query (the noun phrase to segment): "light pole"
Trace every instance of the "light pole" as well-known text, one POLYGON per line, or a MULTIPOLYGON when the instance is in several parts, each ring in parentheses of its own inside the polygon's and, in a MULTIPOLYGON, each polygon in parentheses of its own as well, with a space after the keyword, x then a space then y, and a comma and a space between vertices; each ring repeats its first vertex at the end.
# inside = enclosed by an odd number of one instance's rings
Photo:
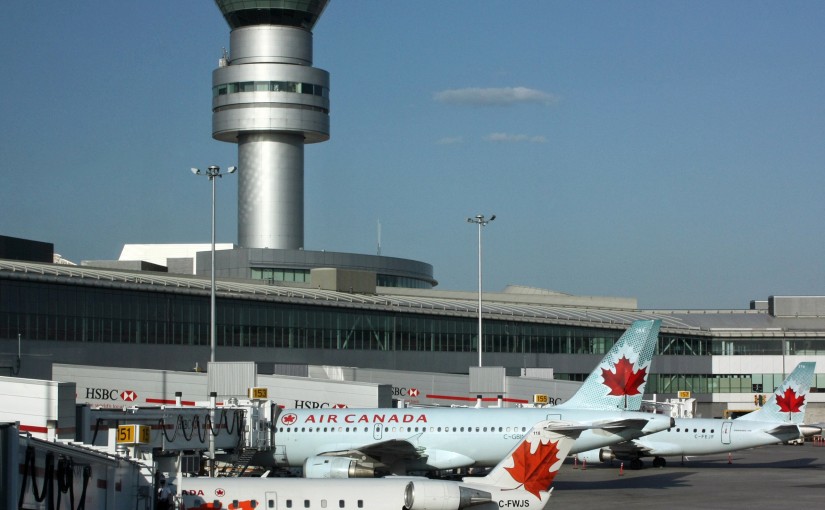
MULTIPOLYGON (((192 173, 196 175, 206 175, 211 182, 212 188, 212 192, 211 199, 212 203, 211 220, 211 262, 210 303, 210 362, 215 362, 216 338, 216 295, 215 272, 215 239, 216 235, 215 220, 216 189, 215 184, 215 179, 223 176, 220 171, 220 167, 212 165, 204 172, 197 168, 191 168, 192 173)), ((227 167, 227 173, 234 173, 238 168, 234 166, 227 167)))
POLYGON ((482 228, 497 217, 493 214, 489 219, 485 219, 485 216, 480 214, 472 218, 467 218, 467 222, 477 224, 478 228, 478 367, 482 366, 483 337, 482 328, 482 249, 481 234, 482 228))

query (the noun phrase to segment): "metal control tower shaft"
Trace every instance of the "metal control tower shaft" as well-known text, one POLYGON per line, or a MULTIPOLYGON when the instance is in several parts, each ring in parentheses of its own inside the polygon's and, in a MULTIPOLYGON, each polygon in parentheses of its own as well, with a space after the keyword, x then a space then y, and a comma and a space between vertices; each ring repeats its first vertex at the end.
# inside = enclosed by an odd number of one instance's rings
POLYGON ((213 138, 238 144, 238 245, 247 248, 300 249, 304 244, 304 193, 303 158, 304 144, 329 140, 329 72, 312 67, 312 30, 329 0, 214 0, 231 28, 229 55, 221 59, 219 66, 213 73, 213 138))

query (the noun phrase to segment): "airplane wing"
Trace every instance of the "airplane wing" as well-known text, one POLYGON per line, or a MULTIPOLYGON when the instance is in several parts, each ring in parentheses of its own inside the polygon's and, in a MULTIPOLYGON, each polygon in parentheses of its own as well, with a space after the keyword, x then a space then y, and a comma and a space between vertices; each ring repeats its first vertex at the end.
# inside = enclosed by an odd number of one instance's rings
POLYGON ((800 436, 800 429, 796 424, 792 423, 784 423, 782 424, 778 424, 774 427, 764 431, 767 433, 776 436, 800 436))
POLYGON ((643 429, 648 423, 648 421, 643 419, 621 419, 619 420, 613 420, 593 423, 589 428, 596 428, 608 430, 639 429, 643 429))
POLYGON ((635 458, 641 453, 647 454, 651 450, 643 443, 633 440, 616 444, 609 447, 617 458, 635 458))
POLYGON ((334 451, 329 451, 318 454, 324 456, 347 457, 367 457, 373 460, 386 464, 391 464, 396 461, 403 460, 414 460, 422 457, 421 451, 410 442, 406 440, 393 439, 385 441, 376 442, 353 449, 334 451))

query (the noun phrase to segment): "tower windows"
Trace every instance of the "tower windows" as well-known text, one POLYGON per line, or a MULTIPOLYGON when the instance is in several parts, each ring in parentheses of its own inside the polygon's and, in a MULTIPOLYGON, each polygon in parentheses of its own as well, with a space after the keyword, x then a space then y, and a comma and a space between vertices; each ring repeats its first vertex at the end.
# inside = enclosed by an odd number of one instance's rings
POLYGON ((329 88, 322 85, 302 82, 278 81, 248 81, 246 82, 237 82, 222 84, 213 87, 213 97, 242 92, 281 92, 298 93, 317 96, 325 98, 329 98, 329 88))

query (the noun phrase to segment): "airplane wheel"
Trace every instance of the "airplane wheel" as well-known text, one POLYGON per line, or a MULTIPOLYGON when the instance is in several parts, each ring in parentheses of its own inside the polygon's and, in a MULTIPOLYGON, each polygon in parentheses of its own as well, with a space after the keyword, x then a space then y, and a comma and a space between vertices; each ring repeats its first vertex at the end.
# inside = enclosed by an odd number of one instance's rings
POLYGON ((653 460, 653 464, 652 462, 653 467, 662 468, 666 466, 666 459, 665 459, 661 457, 655 457, 653 460))
POLYGON ((637 458, 630 461, 630 468, 635 470, 642 469, 644 465, 643 461, 642 460, 637 458))

